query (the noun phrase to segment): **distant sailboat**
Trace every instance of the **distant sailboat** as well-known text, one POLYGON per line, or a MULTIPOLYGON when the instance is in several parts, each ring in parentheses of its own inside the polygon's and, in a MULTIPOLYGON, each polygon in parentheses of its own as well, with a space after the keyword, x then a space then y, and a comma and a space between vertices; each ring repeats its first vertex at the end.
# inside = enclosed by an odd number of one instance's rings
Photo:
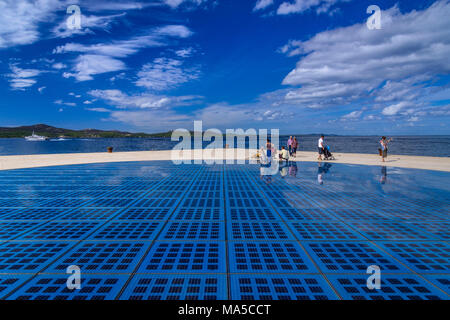
POLYGON ((36 135, 34 131, 33 132, 31 136, 27 136, 24 138, 28 141, 43 141, 48 140, 48 137, 36 135))

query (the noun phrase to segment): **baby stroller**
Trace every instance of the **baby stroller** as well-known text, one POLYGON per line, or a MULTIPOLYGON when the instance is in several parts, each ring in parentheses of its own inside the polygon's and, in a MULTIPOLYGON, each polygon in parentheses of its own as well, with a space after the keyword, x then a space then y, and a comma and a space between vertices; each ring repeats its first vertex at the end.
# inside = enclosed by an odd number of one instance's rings
POLYGON ((335 158, 330 151, 330 147, 327 145, 324 149, 324 159, 327 160, 335 160, 335 158))

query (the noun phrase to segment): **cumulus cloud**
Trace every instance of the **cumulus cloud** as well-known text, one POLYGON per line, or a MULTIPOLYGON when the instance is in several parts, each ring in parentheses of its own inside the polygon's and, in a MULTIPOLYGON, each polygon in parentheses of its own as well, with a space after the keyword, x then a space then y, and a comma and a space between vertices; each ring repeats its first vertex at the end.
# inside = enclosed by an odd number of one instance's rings
POLYGON ((9 81, 12 89, 17 90, 23 90, 34 85, 37 81, 34 78, 43 72, 41 70, 33 69, 24 69, 19 67, 15 64, 11 64, 10 67, 11 73, 7 75, 10 79, 9 81))
POLYGON ((151 63, 145 64, 139 72, 138 75, 139 78, 135 85, 158 91, 170 89, 194 79, 197 79, 199 73, 196 68, 183 69, 181 60, 165 58, 157 58, 151 63))
POLYGON ((382 108, 382 115, 394 116, 407 110, 411 113, 418 106, 422 104, 428 92, 433 91, 431 80, 438 79, 440 75, 450 73, 450 18, 450 4, 448 0, 443 0, 435 3, 430 7, 422 11, 414 11, 402 14, 396 6, 382 13, 382 30, 369 30, 364 23, 319 33, 309 40, 291 42, 279 50, 288 55, 302 54, 302 58, 284 80, 282 84, 301 87, 290 91, 285 95, 286 100, 314 107, 325 107, 345 105, 361 101, 375 108, 382 108))

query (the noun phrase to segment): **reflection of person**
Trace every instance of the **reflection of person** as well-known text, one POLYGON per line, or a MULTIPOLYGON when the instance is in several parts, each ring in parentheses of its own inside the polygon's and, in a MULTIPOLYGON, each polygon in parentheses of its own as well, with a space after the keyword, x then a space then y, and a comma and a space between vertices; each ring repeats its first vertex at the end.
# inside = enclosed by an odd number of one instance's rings
POLYGON ((324 164, 318 163, 318 174, 317 179, 319 184, 322 185, 323 183, 323 178, 326 173, 328 173, 329 169, 333 166, 331 164, 327 163, 324 164))
POLYGON ((386 166, 382 166, 381 169, 381 173, 380 182, 381 184, 385 184, 387 180, 387 168, 386 166))
POLYGON ((268 157, 269 162, 271 161, 272 157, 274 154, 275 153, 274 146, 268 138, 266 145, 267 159, 268 157))
POLYGON ((382 147, 378 150, 380 150, 380 155, 382 158, 382 162, 385 162, 385 158, 387 158, 388 149, 388 145, 392 140, 392 138, 388 139, 384 136, 383 136, 380 141, 380 146, 382 147))
POLYGON ((286 163, 285 163, 281 165, 280 168, 280 174, 282 178, 286 177, 288 173, 288 167, 286 163))
MULTIPOLYGON (((272 176, 275 176, 279 171, 279 161, 276 159, 268 158, 270 159, 264 159, 264 161, 261 161, 260 166, 260 174, 261 178, 266 184, 270 184, 272 181, 272 176)), ((276 156, 274 155, 273 154, 273 149, 271 149, 271 153, 268 155, 272 156, 276 156)))
POLYGON ((290 161, 289 168, 289 175, 294 177, 298 176, 297 175, 298 170, 296 162, 292 161, 291 163, 290 161))

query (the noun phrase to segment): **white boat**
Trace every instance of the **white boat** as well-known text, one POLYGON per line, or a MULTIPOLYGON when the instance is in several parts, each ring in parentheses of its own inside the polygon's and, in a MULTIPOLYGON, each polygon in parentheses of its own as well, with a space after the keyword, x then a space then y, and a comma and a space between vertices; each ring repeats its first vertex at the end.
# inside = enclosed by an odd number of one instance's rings
POLYGON ((28 141, 43 141, 48 140, 48 137, 36 135, 33 130, 33 132, 31 136, 27 136, 24 138, 28 141))

